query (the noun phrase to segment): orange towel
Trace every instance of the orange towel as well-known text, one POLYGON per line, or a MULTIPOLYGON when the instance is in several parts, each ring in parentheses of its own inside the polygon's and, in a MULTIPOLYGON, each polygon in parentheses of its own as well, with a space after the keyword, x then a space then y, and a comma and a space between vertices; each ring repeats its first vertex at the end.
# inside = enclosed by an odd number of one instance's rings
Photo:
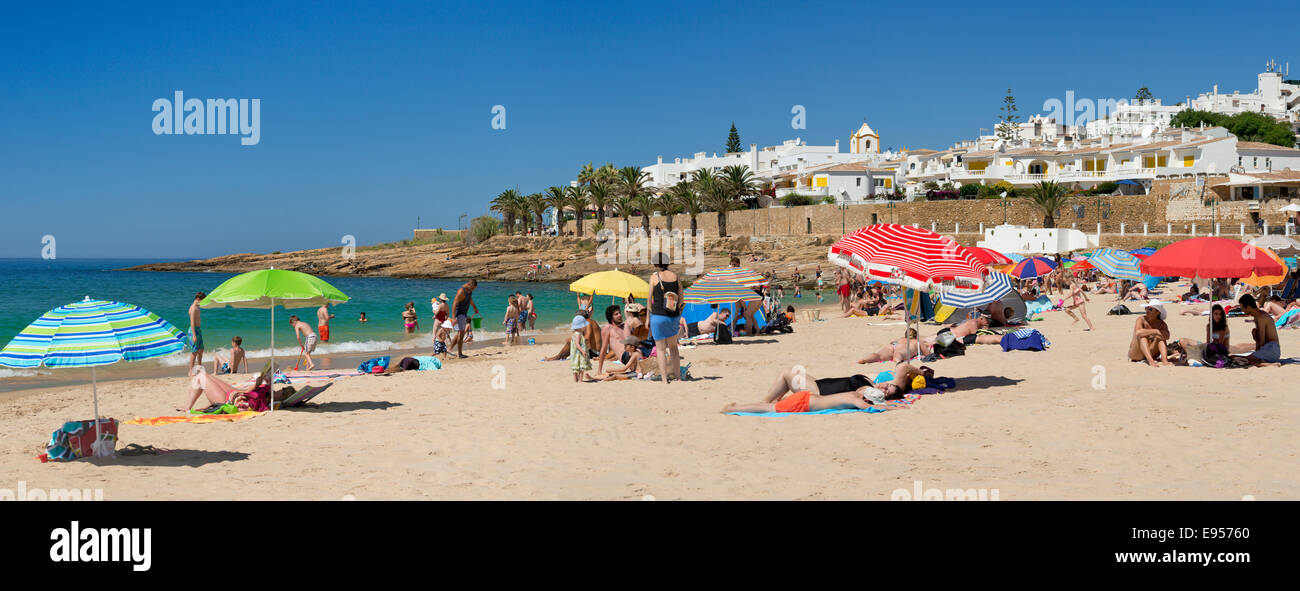
POLYGON ((134 425, 148 425, 155 426, 179 423, 196 423, 229 422, 241 421, 258 416, 265 413, 253 411, 246 411, 234 414, 217 414, 211 415, 203 414, 180 416, 142 417, 124 421, 123 424, 134 425))

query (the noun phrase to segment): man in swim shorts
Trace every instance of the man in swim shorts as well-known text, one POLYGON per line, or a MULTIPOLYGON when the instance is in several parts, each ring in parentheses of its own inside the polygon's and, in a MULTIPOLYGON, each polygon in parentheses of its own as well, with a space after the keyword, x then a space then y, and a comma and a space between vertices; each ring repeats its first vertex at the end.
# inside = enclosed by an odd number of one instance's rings
POLYGON ((330 338, 329 336, 330 332, 329 321, 336 316, 329 312, 329 304, 327 303, 318 308, 317 312, 318 322, 318 330, 321 342, 329 342, 330 338))
POLYGON ((1242 359, 1254 366, 1280 366, 1281 353, 1279 339, 1274 318, 1259 308, 1255 299, 1251 294, 1245 294, 1239 299, 1240 309, 1247 315, 1253 318, 1256 326, 1252 331, 1255 343, 1255 351, 1246 356, 1242 359))
POLYGON ((191 372, 195 366, 202 366, 203 360, 204 343, 201 328, 201 310, 199 304, 207 295, 203 292, 198 292, 195 296, 191 306, 188 311, 190 320, 190 335, 191 339, 190 348, 190 368, 191 372))
POLYGON ((463 347, 469 324, 468 313, 471 306, 476 314, 480 313, 472 298, 472 292, 477 286, 476 279, 471 279, 457 291, 452 304, 457 333, 448 348, 456 348, 458 358, 465 358, 463 347))

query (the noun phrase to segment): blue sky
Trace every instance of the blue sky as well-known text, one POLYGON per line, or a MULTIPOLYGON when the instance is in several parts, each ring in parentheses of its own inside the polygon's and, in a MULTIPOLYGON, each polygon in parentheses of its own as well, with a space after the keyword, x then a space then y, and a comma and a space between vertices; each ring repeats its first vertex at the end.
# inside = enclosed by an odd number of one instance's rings
POLYGON ((645 165, 698 151, 721 152, 733 120, 744 144, 770 145, 797 136, 815 144, 843 143, 864 118, 881 134, 884 147, 941 148, 993 126, 1003 94, 1011 86, 1026 117, 1052 97, 1130 97, 1142 85, 1171 104, 1210 88, 1251 91, 1266 59, 1300 61, 1280 29, 1269 34, 1264 14, 1289 12, 1288 3, 1246 12, 1186 1, 1161 7, 1130 2, 1063 5, 1048 3, 765 3, 413 3, 334 5, 223 2, 210 5, 171 2, 40 8, 7 6, 0 35, 0 257, 37 257, 45 234, 56 236, 59 257, 179 258, 336 246, 347 233, 364 245, 408 238, 418 216, 425 227, 456 227, 460 214, 482 215, 490 199, 506 187, 534 191, 569 181, 584 162, 645 165), (180 89, 190 98, 261 98, 261 141, 245 147, 234 136, 154 135, 152 102, 180 89), (507 129, 493 131, 491 107, 505 105, 507 129), (807 129, 792 130, 792 105, 807 109, 807 129))

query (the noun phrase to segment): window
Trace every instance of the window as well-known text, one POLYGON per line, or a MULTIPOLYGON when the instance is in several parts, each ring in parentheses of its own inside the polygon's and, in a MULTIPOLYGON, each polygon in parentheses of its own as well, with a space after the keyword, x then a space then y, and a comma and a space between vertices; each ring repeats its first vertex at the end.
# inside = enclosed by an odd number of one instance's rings
POLYGON ((862 179, 863 178, 859 177, 855 179, 856 183, 855 186, 860 187, 862 183, 861 184, 862 179))

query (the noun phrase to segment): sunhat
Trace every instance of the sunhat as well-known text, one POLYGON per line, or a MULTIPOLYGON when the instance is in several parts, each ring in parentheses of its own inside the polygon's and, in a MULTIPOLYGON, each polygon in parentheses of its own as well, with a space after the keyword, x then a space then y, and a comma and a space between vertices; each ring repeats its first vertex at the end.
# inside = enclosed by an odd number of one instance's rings
POLYGON ((580 315, 578 315, 573 318, 571 325, 571 330, 580 330, 585 328, 589 325, 587 319, 580 315))
POLYGON ((1162 303, 1157 299, 1153 299, 1144 305, 1144 309, 1155 309, 1159 311, 1161 321, 1167 319, 1167 312, 1162 303))
POLYGON ((440 293, 437 299, 438 299, 445 302, 448 301, 448 298, 444 291, 443 293, 440 293))

